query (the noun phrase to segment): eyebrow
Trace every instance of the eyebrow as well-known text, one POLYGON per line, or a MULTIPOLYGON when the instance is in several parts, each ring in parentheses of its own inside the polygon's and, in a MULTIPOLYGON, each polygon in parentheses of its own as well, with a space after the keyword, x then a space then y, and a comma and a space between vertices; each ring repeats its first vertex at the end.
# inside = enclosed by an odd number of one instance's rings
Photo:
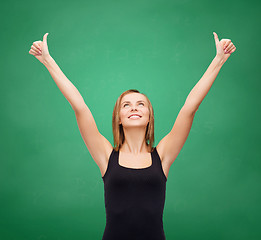
MULTIPOLYGON (((125 101, 120 105, 123 105, 125 103, 130 103, 130 101, 125 101)), ((145 104, 145 101, 141 100, 136 101, 139 102, 144 102, 145 104)))

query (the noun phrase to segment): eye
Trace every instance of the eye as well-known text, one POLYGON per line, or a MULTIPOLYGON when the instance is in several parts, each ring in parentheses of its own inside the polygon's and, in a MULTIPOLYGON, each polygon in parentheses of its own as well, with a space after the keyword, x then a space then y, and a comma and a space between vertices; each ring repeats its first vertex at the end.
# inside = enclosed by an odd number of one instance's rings
MULTIPOLYGON (((125 107, 125 106, 130 104, 127 103, 122 106, 125 107)), ((139 106, 141 103, 144 107, 144 103, 141 102, 140 104, 139 102, 139 106)))

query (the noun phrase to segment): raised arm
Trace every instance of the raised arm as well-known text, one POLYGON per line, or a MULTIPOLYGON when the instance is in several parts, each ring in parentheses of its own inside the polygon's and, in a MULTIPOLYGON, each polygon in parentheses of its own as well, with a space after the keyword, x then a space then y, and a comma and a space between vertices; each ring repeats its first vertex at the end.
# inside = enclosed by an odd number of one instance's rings
POLYGON ((190 132, 193 121, 195 114, 199 107, 201 103, 209 91, 219 72, 221 68, 226 61, 229 57, 236 49, 230 39, 223 39, 219 41, 217 34, 213 33, 215 38, 216 48, 217 52, 215 57, 202 77, 197 83, 191 91, 188 96, 183 106, 178 115, 173 127, 169 133, 160 141, 157 147, 158 152, 161 154, 162 162, 169 168, 178 155, 182 148, 190 132))
POLYGON ((220 42, 216 33, 214 33, 213 32, 216 46, 216 55, 212 61, 208 68, 204 74, 189 94, 186 100, 186 104, 188 108, 192 111, 196 111, 203 100, 209 91, 217 76, 221 68, 230 56, 236 49, 236 48, 230 39, 222 39, 220 42))
POLYGON ((45 59, 43 63, 51 75, 56 84, 64 96, 68 101, 75 112, 79 112, 81 109, 85 108, 85 104, 84 100, 81 95, 77 89, 72 83, 65 75, 51 56, 50 56, 45 59))
POLYGON ((101 135, 97 128, 96 124, 91 112, 88 107, 85 103, 80 93, 77 89, 65 75, 50 55, 48 50, 47 43, 47 33, 43 36, 43 41, 38 41, 34 42, 30 49, 29 53, 35 56, 48 70, 56 84, 66 99, 67 99, 75 113, 78 126, 82 137, 90 153, 94 160, 100 168, 103 173, 106 166, 107 159, 112 147, 109 141, 105 137, 101 135))

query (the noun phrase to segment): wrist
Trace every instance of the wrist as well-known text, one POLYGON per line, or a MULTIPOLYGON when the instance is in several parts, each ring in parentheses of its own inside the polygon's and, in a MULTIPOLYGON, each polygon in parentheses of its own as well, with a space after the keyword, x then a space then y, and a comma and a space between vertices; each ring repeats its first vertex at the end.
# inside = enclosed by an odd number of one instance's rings
POLYGON ((51 63, 54 59, 53 59, 50 55, 46 57, 43 61, 43 63, 45 66, 51 63))
POLYGON ((217 64, 221 66, 223 65, 225 61, 224 60, 223 58, 217 55, 216 55, 214 59, 217 64))

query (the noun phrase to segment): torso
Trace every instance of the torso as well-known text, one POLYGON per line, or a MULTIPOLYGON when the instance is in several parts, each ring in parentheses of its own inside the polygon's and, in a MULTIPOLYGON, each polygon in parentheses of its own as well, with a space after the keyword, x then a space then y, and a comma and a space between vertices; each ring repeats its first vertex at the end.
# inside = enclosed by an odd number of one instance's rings
POLYGON ((129 154, 120 151, 116 151, 111 148, 110 156, 106 157, 107 162, 104 166, 103 178, 104 188, 104 195, 106 214, 106 224, 102 240, 116 240, 120 239, 129 240, 137 239, 144 240, 166 240, 163 225, 163 214, 165 199, 167 177, 162 166, 162 161, 157 150, 137 155, 133 154, 129 154))
MULTIPOLYGON (((137 169, 140 168, 146 168, 152 165, 151 153, 147 152, 149 153, 141 154, 136 156, 132 154, 128 154, 123 152, 122 153, 120 149, 119 154, 119 164, 124 167, 137 169)), ((104 163, 100 168, 101 174, 103 177, 107 169, 108 162, 111 152, 113 148, 111 148, 107 150, 106 155, 106 161, 104 161, 104 163)), ((166 165, 162 156, 162 152, 161 154, 160 149, 157 148, 157 151, 160 157, 162 163, 162 167, 165 175, 168 179, 168 175, 170 166, 166 165)))

